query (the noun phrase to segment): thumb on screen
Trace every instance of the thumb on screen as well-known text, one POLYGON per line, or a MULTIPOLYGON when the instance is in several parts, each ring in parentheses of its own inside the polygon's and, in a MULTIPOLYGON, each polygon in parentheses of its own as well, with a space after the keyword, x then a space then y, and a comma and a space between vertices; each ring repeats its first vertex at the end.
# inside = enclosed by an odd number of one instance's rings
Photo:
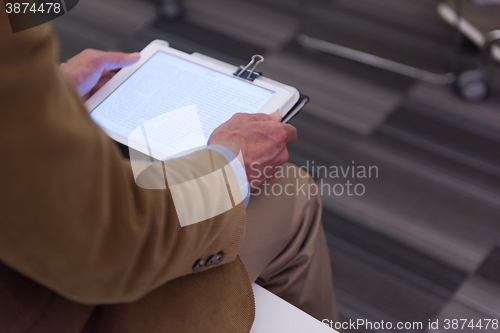
POLYGON ((102 70, 113 70, 129 66, 137 62, 140 58, 140 53, 136 52, 137 53, 130 53, 130 54, 118 52, 106 52, 101 59, 101 66, 102 70))
POLYGON ((277 121, 281 121, 282 120, 282 116, 280 112, 278 111, 275 112, 270 114, 270 115, 273 119, 273 120, 277 121))

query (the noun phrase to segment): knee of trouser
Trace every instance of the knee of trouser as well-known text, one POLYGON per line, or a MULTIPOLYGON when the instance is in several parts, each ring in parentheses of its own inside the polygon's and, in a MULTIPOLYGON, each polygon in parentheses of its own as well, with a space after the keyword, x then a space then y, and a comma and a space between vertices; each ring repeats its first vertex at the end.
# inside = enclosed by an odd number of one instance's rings
POLYGON ((290 196, 295 196, 297 201, 304 201, 304 203, 311 204, 315 206, 321 206, 320 191, 312 176, 308 173, 306 168, 297 166, 290 163, 286 163, 277 170, 275 183, 278 183, 281 188, 280 192, 285 195, 290 196))
POLYGON ((310 175, 305 167, 300 167, 294 164, 288 162, 277 168, 276 175, 275 173, 276 178, 281 179, 285 179, 289 181, 295 180, 299 180, 299 182, 309 183, 314 181, 311 175, 310 175))
POLYGON ((285 164, 277 168, 274 179, 270 181, 267 181, 260 185, 256 190, 252 192, 252 196, 279 197, 283 200, 286 200, 286 204, 295 206, 295 208, 304 207, 304 209, 306 205, 321 206, 320 194, 320 190, 311 176, 304 167, 300 167, 286 162, 285 164))

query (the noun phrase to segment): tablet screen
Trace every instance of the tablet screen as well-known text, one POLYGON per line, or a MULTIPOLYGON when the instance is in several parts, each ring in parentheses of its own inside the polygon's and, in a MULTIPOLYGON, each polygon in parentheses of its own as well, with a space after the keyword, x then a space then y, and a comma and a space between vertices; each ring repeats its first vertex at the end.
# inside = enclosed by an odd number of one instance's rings
MULTIPOLYGON (((204 137, 208 139, 213 130, 236 113, 258 113, 273 96, 275 92, 252 84, 236 78, 161 51, 158 51, 94 109, 90 114, 94 121, 106 129, 127 139, 131 132, 146 122, 170 112, 188 107, 195 110, 200 121, 204 137)), ((180 124, 175 131, 190 131, 189 125, 186 129, 180 124)), ((163 133, 166 137, 161 141, 168 141, 169 133, 163 133)), ((179 136, 179 132, 171 135, 179 136)))

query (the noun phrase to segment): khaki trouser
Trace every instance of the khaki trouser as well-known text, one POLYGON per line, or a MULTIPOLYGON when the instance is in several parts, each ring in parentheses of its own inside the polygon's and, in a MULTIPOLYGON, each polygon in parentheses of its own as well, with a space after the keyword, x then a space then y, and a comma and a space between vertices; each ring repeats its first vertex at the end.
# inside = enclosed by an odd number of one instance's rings
POLYGON ((290 164, 284 164, 284 177, 273 179, 268 186, 262 187, 259 195, 251 197, 247 210, 247 220, 246 235, 239 254, 249 274, 251 280, 318 319, 337 319, 334 301, 332 279, 329 254, 321 221, 321 198, 317 195, 308 197, 308 186, 314 182, 305 172, 290 164))

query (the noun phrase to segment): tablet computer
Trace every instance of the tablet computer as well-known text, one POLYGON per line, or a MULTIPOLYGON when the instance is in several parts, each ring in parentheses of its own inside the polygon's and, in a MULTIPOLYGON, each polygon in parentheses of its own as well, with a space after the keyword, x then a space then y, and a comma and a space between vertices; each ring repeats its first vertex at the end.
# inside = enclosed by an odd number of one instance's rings
POLYGON ((202 142, 206 143, 213 130, 236 113, 264 113, 268 114, 278 111, 285 115, 298 102, 300 94, 297 89, 264 77, 258 77, 252 82, 233 75, 238 67, 198 54, 188 54, 170 47, 166 41, 156 40, 141 51, 141 58, 139 62, 120 71, 87 101, 86 105, 93 120, 103 128, 111 138, 123 144, 160 159, 201 146, 202 142), (151 133, 150 140, 138 136, 146 130, 151 133))

